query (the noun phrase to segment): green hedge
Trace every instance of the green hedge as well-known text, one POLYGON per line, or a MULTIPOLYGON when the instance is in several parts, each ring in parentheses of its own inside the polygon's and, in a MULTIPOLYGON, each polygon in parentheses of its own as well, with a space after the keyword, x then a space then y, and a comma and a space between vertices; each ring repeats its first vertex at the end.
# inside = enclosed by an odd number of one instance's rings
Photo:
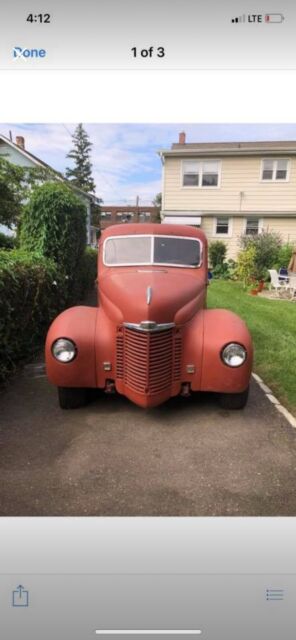
POLYGON ((98 250, 87 247, 84 253, 81 263, 80 288, 80 293, 79 297, 83 297, 85 294, 85 292, 93 288, 97 277, 97 272, 98 250))
POLYGON ((53 183, 47 182, 34 189, 29 201, 24 210, 21 220, 19 237, 20 241, 20 247, 29 252, 36 252, 46 258, 52 259, 67 276, 66 284, 68 291, 70 303, 76 299, 79 286, 79 276, 83 268, 82 264, 86 245, 86 208, 84 203, 80 200, 69 186, 64 183, 53 183))
POLYGON ((87 290, 93 287, 96 274, 97 251, 87 249, 80 262, 80 267, 75 283, 76 292, 71 292, 69 301, 69 295, 67 281, 63 271, 51 260, 34 253, 29 253, 19 250, 6 251, 0 249, 0 382, 4 381, 10 373, 14 371, 17 363, 25 359, 39 347, 44 338, 49 325, 53 318, 64 308, 79 301, 85 294, 87 290))
POLYGON ((97 274, 97 262, 98 254, 97 250, 87 247, 84 252, 75 271, 74 271, 72 279, 70 283, 71 285, 68 291, 67 302, 67 306, 71 306, 84 299, 86 293, 94 287, 97 274))
POLYGON ((40 345, 53 318, 63 309, 82 301, 87 291, 93 287, 97 270, 97 251, 86 248, 86 207, 69 186, 63 183, 46 182, 34 189, 22 215, 19 236, 20 250, 0 250, 0 381, 4 380, 20 360, 27 358, 40 345))

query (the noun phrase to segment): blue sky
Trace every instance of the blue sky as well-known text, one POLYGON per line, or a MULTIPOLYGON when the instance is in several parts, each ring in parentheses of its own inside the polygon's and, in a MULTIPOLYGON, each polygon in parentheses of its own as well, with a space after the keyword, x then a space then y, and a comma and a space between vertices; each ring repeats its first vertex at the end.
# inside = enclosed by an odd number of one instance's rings
MULTIPOLYGON (((161 188, 161 163, 157 151, 161 148, 169 148, 173 142, 177 142, 179 131, 186 131, 187 142, 244 141, 267 140, 296 140, 296 124, 180 124, 88 124, 84 125, 93 143, 92 152, 93 173, 97 188, 97 195, 103 198, 105 204, 133 204, 139 195, 140 203, 148 205, 161 188)), ((17 134, 25 137, 27 149, 54 168, 64 173, 65 169, 69 162, 65 157, 71 146, 71 137, 76 125, 72 124, 0 124, 0 132, 8 137, 11 130, 14 141, 17 134)))

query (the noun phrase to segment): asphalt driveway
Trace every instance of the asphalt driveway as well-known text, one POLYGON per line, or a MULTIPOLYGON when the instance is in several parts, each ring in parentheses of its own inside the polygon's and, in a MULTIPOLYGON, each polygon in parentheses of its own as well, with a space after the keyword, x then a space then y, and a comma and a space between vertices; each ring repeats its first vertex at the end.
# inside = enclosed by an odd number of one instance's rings
POLYGON ((88 407, 73 411, 63 411, 58 407, 56 391, 46 380, 42 364, 37 362, 26 367, 0 396, 0 515, 11 516, 96 516, 100 515, 191 516, 257 516, 296 515, 296 432, 276 410, 253 380, 248 406, 241 413, 221 410, 216 400, 205 395, 198 395, 189 399, 177 398, 160 407, 145 411, 133 405, 125 397, 98 395, 88 407))

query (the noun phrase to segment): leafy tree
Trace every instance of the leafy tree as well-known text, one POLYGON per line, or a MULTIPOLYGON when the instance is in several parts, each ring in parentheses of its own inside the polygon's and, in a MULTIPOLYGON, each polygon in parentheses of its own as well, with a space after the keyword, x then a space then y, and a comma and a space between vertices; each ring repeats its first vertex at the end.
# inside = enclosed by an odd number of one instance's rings
POLYGON ((86 192, 91 193, 95 193, 95 184, 92 175, 92 165, 90 159, 90 155, 92 144, 87 133, 82 124, 78 124, 73 135, 72 134, 73 147, 67 155, 73 162, 74 166, 71 168, 66 168, 66 176, 74 186, 86 192))
POLYGON ((10 228, 12 228, 16 223, 21 213, 22 208, 23 188, 22 184, 23 178, 23 173, 22 169, 10 163, 5 158, 0 158, 0 223, 10 228))
POLYGON ((26 250, 36 252, 45 257, 54 260, 69 279, 70 288, 75 278, 75 273, 79 266, 86 244, 86 210, 85 206, 69 186, 64 183, 46 183, 35 188, 29 202, 25 208, 21 221, 20 238, 20 247, 26 250))
POLYGON ((91 203, 91 225, 99 228, 100 226, 100 220, 101 210, 100 203, 103 202, 101 199, 99 199, 95 202, 91 203))
POLYGON ((293 250, 293 244, 289 243, 285 243, 279 250, 278 255, 276 260, 272 266, 277 270, 278 270, 283 267, 288 268, 289 263, 292 256, 293 250))
POLYGON ((59 175, 49 169, 43 168, 39 168, 21 167, 14 164, 9 161, 4 157, 0 157, 0 224, 6 225, 8 228, 12 228, 17 224, 22 212, 24 205, 35 186, 46 180, 54 181, 59 179, 59 175))
POLYGON ((218 266, 223 264, 225 259, 227 248, 224 242, 218 240, 211 243, 210 242, 209 249, 209 255, 211 267, 214 268, 218 266))
POLYGON ((255 271, 254 276, 258 279, 263 279, 268 276, 267 269, 271 269, 275 262, 277 262, 279 251, 282 245, 282 240, 280 235, 275 232, 263 231, 257 235, 243 235, 240 239, 240 244, 243 249, 247 249, 253 247, 255 251, 255 271))
POLYGON ((157 207, 157 208, 161 209, 162 203, 162 195, 161 193, 157 193, 155 197, 152 202, 153 206, 157 207))
POLYGON ((156 213, 154 217, 154 222, 161 222, 161 217, 162 199, 162 195, 161 193, 157 193, 155 197, 152 201, 153 206, 157 208, 158 211, 156 213))

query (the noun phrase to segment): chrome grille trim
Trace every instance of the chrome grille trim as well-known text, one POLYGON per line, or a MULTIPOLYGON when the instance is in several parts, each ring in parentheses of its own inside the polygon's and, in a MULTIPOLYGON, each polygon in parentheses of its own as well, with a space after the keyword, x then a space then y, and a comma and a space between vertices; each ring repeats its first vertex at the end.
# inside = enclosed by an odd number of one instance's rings
POLYGON ((125 328, 137 331, 146 332, 161 332, 175 327, 175 323, 165 323, 159 324, 155 322, 146 320, 148 321, 143 321, 140 323, 131 323, 125 322, 123 325, 125 328))

